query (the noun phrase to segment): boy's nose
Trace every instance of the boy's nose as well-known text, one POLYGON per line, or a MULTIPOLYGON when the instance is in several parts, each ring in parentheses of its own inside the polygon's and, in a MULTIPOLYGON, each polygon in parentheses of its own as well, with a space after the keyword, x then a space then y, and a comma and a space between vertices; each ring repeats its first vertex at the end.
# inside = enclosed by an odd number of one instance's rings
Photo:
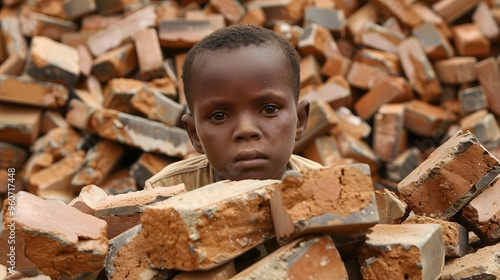
POLYGON ((257 140, 261 138, 261 133, 256 124, 254 118, 250 117, 244 117, 240 118, 235 128, 233 135, 233 140, 235 141, 244 140, 255 139, 257 140))

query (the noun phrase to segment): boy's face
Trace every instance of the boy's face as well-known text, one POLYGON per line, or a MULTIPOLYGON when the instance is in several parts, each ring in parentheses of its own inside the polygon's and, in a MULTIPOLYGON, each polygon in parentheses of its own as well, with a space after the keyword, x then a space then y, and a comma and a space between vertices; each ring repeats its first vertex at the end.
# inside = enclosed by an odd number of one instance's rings
POLYGON ((306 126, 309 106, 307 101, 296 103, 290 82, 288 69, 282 54, 273 47, 248 46, 235 49, 224 49, 208 53, 195 63, 190 94, 191 114, 184 115, 182 119, 195 149, 201 153, 205 153, 215 172, 217 180, 226 179, 234 180, 251 179, 281 179, 281 175, 286 171, 287 163, 293 150, 295 141, 300 138, 306 126))

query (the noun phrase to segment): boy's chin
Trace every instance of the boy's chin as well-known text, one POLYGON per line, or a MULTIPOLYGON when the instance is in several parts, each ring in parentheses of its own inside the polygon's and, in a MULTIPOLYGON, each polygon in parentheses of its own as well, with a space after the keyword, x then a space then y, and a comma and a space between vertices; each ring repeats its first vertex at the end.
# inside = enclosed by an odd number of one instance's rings
POLYGON ((257 172, 249 170, 250 171, 245 171, 241 172, 238 174, 234 174, 230 176, 228 176, 229 180, 236 181, 253 179, 256 180, 279 179, 279 177, 275 175, 263 172, 257 172))

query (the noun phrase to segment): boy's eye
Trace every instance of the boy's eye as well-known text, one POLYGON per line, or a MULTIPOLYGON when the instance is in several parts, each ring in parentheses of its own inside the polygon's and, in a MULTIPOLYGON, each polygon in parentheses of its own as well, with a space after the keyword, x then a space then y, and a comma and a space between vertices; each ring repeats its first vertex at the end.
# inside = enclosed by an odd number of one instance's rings
POLYGON ((262 110, 261 112, 265 114, 273 114, 277 113, 278 109, 277 106, 273 105, 266 105, 262 110))
POLYGON ((211 117, 212 120, 221 121, 219 120, 224 120, 225 116, 225 113, 221 112, 216 112, 212 114, 211 117))

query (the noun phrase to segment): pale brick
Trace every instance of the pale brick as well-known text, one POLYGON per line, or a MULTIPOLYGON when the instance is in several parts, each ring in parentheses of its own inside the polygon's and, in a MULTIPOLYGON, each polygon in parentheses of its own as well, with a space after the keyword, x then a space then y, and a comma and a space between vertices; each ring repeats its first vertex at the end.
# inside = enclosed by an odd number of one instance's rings
POLYGON ((406 131, 404 128, 404 118, 405 106, 402 104, 386 104, 381 106, 374 119, 373 148, 375 154, 381 161, 389 161, 393 160, 406 149, 408 136, 406 131))
POLYGON ((500 71, 498 63, 493 56, 476 63, 476 71, 478 79, 486 94, 490 110, 498 117, 500 116, 500 71))
POLYGON ((53 156, 56 161, 82 148, 83 141, 82 136, 80 133, 70 127, 65 128, 55 128, 51 130, 46 134, 40 137, 31 145, 30 150, 33 152, 40 152, 47 153, 53 156))
POLYGON ((474 134, 481 144, 485 145, 499 142, 500 138, 500 128, 498 123, 493 114, 489 113, 488 111, 483 109, 464 117, 460 121, 460 129, 464 131, 468 130, 474 134))
POLYGON ((274 188, 278 180, 243 180, 241 181, 221 181, 171 198, 147 207, 141 217, 143 231, 148 242, 147 249, 150 262, 153 267, 161 267, 171 269, 179 269, 188 271, 200 269, 204 270, 216 267, 232 259, 274 236, 269 203, 270 193, 274 188))
POLYGON ((143 80, 149 81, 155 78, 161 78, 166 76, 166 72, 163 66, 163 56, 158 37, 157 31, 151 28, 138 32, 134 37, 135 47, 137 54, 137 56, 141 78, 143 80))
POLYGON ((407 217, 409 213, 409 209, 406 203, 402 200, 393 192, 387 189, 383 189, 379 190, 375 190, 375 195, 379 217, 379 224, 399 224, 407 217))
POLYGON ((402 197, 412 210, 418 215, 435 217, 447 220, 453 216, 487 185, 500 171, 500 162, 487 151, 470 132, 460 131, 436 149, 429 157, 398 184, 398 189, 402 197))
POLYGON ((7 55, 9 55, 7 59, 0 64, 0 73, 5 74, 18 75, 23 71, 28 51, 28 45, 26 39, 21 32, 20 27, 20 22, 18 17, 7 17, 1 19, 1 30, 3 38, 5 42, 7 55))
POLYGON ((16 106, 0 104, 0 141, 3 141, 20 145, 31 145, 39 135, 40 126, 41 120, 42 110, 37 108, 16 106))
POLYGON ((481 0, 441 0, 436 2, 432 5, 432 9, 443 18, 446 22, 451 23, 460 17, 465 14, 477 5, 481 0))
POLYGON ((498 260, 500 257, 500 244, 482 248, 471 254, 446 262, 443 272, 440 279, 444 280, 463 279, 498 279, 500 276, 500 265, 498 260))
POLYGON ((347 107, 341 107, 337 109, 336 108, 335 112, 338 118, 338 124, 334 128, 329 131, 329 135, 330 134, 335 136, 342 132, 344 132, 357 139, 360 139, 368 137, 372 131, 372 129, 370 125, 358 116, 352 113, 347 107))
POLYGON ((313 170, 305 170, 299 173, 295 171, 285 173, 282 182, 277 185, 271 196, 271 208, 277 241, 281 243, 289 241, 294 238, 313 233, 327 233, 339 236, 349 235, 356 236, 366 234, 367 229, 378 223, 379 219, 369 168, 367 164, 355 164, 351 165, 343 165, 313 170))
POLYGON ((446 37, 436 25, 430 22, 426 22, 416 27, 412 31, 414 36, 418 39, 425 51, 427 55, 430 60, 435 60, 451 58, 455 55, 455 51, 446 37))
POLYGON ((470 87, 463 89, 458 92, 458 100, 460 104, 461 108, 461 112, 464 116, 475 112, 481 110, 486 109, 488 106, 487 98, 485 94, 482 86, 478 86, 476 87, 470 87))
POLYGON ((402 34, 391 30, 390 29, 380 25, 372 23, 366 23, 363 27, 358 33, 354 39, 356 43, 370 47, 379 50, 392 53, 398 53, 398 45, 403 42, 406 37, 402 34))
POLYGON ((332 7, 317 7, 310 5, 305 8, 304 15, 304 26, 307 26, 309 24, 314 23, 326 28, 331 31, 335 35, 340 35, 342 31, 345 18, 344 13, 340 10, 336 8, 332 7))
POLYGON ((172 48, 191 48, 191 47, 213 31, 210 21, 205 19, 199 20, 175 19, 164 19, 159 22, 159 29, 158 34, 161 47, 172 48))
POLYGON ((435 224, 409 224, 405 225, 377 225, 373 227, 373 231, 367 235, 367 239, 361 246, 358 257, 361 265, 361 272, 364 279, 438 279, 443 269, 445 257, 444 255, 443 234, 440 226, 435 224))
POLYGON ((491 41, 498 41, 500 38, 500 29, 492 11, 490 9, 486 1, 482 1, 478 3, 478 4, 472 16, 472 20, 483 34, 487 38, 491 41))

